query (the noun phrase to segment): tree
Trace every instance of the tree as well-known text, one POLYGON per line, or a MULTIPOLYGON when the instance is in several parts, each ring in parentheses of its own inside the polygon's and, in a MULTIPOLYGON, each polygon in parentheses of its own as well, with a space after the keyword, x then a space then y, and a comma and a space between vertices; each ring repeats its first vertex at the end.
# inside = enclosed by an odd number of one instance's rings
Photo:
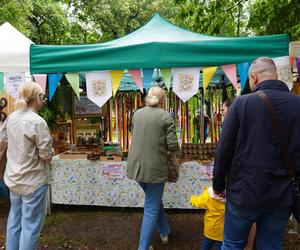
POLYGON ((193 31, 209 35, 234 36, 244 35, 247 34, 246 30, 244 28, 246 23, 247 17, 246 12, 248 1, 246 0, 231 0, 225 1, 213 0, 209 1, 205 0, 175 0, 175 4, 180 7, 178 14, 176 16, 176 22, 186 28, 193 31))
POLYGON ((84 27, 89 27, 94 36, 87 42, 93 41, 93 38, 98 37, 98 42, 104 42, 121 37, 137 29, 147 22, 156 11, 158 11, 167 18, 172 18, 175 14, 176 9, 173 5, 173 0, 152 0, 154 1, 144 0, 137 1, 133 0, 120 0, 116 1, 106 0, 72 0, 68 1, 64 1, 69 5, 72 12, 72 17, 77 20, 84 27))
POLYGON ((250 7, 250 16, 248 26, 251 29, 258 35, 270 35, 274 34, 285 33, 289 34, 292 40, 300 39, 300 4, 299 0, 256 0, 250 7))

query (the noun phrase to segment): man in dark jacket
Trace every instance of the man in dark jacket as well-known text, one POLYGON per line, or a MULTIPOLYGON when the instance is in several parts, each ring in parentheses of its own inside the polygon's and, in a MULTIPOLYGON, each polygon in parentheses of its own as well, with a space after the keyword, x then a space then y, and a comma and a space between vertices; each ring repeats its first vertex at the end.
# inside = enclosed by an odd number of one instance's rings
POLYGON ((291 212, 291 208, 293 197, 290 179, 282 159, 280 146, 273 128, 271 117, 265 105, 255 91, 259 90, 264 92, 270 100, 282 126, 284 136, 288 144, 289 156, 297 173, 300 169, 300 98, 290 93, 285 83, 277 80, 276 66, 271 58, 258 58, 252 64, 249 71, 249 80, 250 88, 254 93, 237 98, 231 106, 224 123, 216 154, 214 172, 213 187, 216 194, 224 197, 226 191, 226 206, 223 250, 241 250, 245 247, 250 228, 253 222, 257 222, 257 239, 258 249, 269 250, 282 249, 285 227, 291 212))

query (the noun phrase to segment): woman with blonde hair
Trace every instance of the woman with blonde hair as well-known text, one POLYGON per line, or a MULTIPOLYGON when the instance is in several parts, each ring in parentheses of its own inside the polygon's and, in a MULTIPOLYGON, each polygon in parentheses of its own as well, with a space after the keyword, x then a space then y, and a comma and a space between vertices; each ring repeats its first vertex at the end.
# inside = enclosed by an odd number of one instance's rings
POLYGON ((11 206, 7 223, 6 246, 6 250, 33 250, 37 249, 37 242, 39 234, 42 228, 46 209, 46 194, 48 186, 49 164, 52 158, 53 153, 52 148, 52 141, 47 124, 44 119, 39 116, 37 112, 42 108, 44 95, 41 87, 36 82, 25 82, 19 87, 18 91, 19 97, 15 102, 17 110, 8 117, 0 130, 0 142, 7 142, 7 162, 4 177, 4 181, 10 191, 10 196, 11 206))
POLYGON ((138 182, 145 194, 144 213, 140 236, 139 250, 143 250, 154 249, 150 244, 154 229, 157 228, 161 237, 163 244, 168 244, 170 231, 170 227, 164 209, 162 201, 163 192, 165 184, 168 180, 167 151, 173 152, 178 149, 178 141, 175 127, 174 120, 170 114, 164 110, 165 102, 165 95, 164 90, 159 87, 151 87, 146 98, 146 107, 136 111, 132 119, 132 135, 127 164, 128 168, 127 173, 128 178, 132 179, 138 182))

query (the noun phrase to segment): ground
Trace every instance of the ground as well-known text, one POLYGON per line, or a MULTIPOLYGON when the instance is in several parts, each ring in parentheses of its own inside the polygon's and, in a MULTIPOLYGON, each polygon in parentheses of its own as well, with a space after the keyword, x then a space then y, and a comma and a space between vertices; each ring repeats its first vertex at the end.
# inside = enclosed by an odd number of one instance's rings
MULTIPOLYGON (((142 215, 142 209, 130 209, 78 206, 68 206, 56 205, 52 207, 52 214, 47 216, 39 243, 39 249, 47 249, 51 250, 64 249, 69 249, 118 250, 136 250, 138 243, 140 226, 142 215)), ((196 210, 167 210, 168 215, 173 231, 171 241, 169 246, 163 247, 156 232, 153 243, 155 250, 199 250, 203 231, 203 212, 196 210)), ((0 249, 5 249, 4 245, 5 237, 5 228, 9 206, 9 202, 1 200, 0 203, 0 249)), ((300 234, 293 235, 286 234, 284 250, 300 250, 300 234)), ((291 228, 289 224, 287 230, 291 228)))

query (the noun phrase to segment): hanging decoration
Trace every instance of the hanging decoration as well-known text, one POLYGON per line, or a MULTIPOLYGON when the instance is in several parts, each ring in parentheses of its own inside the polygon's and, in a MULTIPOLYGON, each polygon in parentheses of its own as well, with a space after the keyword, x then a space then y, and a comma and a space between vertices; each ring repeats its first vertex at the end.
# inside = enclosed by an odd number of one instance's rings
POLYGON ((100 71, 98 72, 88 73, 87 72, 86 77, 87 97, 96 104, 100 107, 102 107, 112 95, 111 73, 110 71, 100 71))
POLYGON ((199 84, 200 67, 196 67, 194 68, 176 68, 174 69, 173 82, 173 90, 176 95, 184 102, 185 102, 193 96, 198 92, 199 84))
POLYGON ((298 78, 300 82, 300 58, 296 58, 296 62, 298 71, 298 78))
POLYGON ((49 91, 49 98, 50 102, 52 98, 53 97, 56 90, 63 75, 61 74, 48 74, 49 91))
POLYGON ((238 64, 238 70, 240 77, 241 88, 242 92, 243 92, 247 81, 249 68, 250 68, 250 63, 248 62, 244 62, 246 63, 242 63, 238 64))
POLYGON ((222 65, 221 67, 227 77, 231 82, 236 90, 239 91, 240 91, 240 88, 237 82, 236 67, 236 65, 234 64, 229 64, 227 65, 222 65))
POLYGON ((289 90, 291 90, 293 86, 293 80, 291 67, 290 60, 289 56, 282 56, 284 57, 279 57, 273 58, 273 60, 275 64, 277 69, 278 79, 284 82, 288 86, 289 90))
POLYGON ((214 66, 212 67, 203 67, 203 85, 204 95, 205 93, 205 92, 214 74, 217 69, 218 68, 214 66))
POLYGON ((79 74, 77 73, 69 73, 65 75, 67 80, 70 84, 75 93, 78 98, 79 99, 80 99, 79 82, 79 74))
POLYGON ((147 93, 150 87, 152 80, 153 73, 154 69, 143 69, 143 77, 144 87, 146 91, 146 93, 147 93))
POLYGON ((45 94, 46 88, 47 78, 47 74, 34 74, 33 77, 36 83, 38 83, 41 87, 43 91, 44 95, 45 94))
POLYGON ((9 72, 5 73, 6 92, 11 96, 16 99, 17 97, 18 99, 18 89, 20 85, 24 82, 25 82, 26 78, 25 77, 25 73, 7 73, 9 72))
POLYGON ((164 69, 160 69, 162 76, 164 80, 164 82, 168 90, 170 89, 171 73, 171 69, 165 68, 164 69))
POLYGON ((131 69, 133 70, 128 70, 128 71, 130 74, 132 78, 135 82, 141 92, 143 93, 143 85, 141 71, 140 69, 131 69))
POLYGON ((112 70, 111 73, 112 82, 113 90, 113 95, 114 97, 116 93, 120 84, 123 74, 123 70, 112 70))
POLYGON ((2 72, 0 72, 0 93, 3 94, 4 94, 4 73, 2 72))

